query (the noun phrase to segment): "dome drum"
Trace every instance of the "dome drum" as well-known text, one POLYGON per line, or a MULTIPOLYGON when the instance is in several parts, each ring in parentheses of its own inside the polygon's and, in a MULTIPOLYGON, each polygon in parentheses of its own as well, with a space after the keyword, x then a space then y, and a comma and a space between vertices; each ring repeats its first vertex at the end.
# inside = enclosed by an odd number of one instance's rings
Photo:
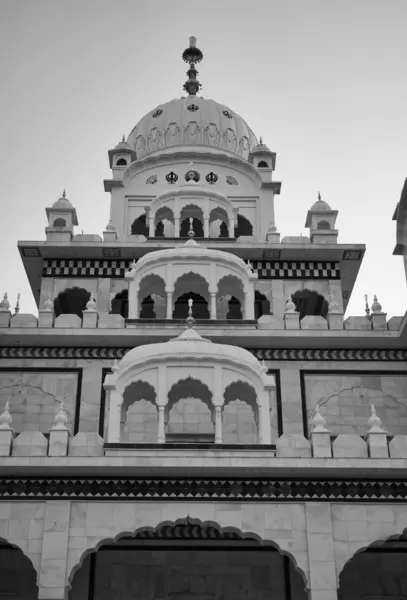
POLYGON ((253 410, 258 433, 258 444, 271 444, 270 409, 270 393, 275 387, 274 377, 267 375, 267 370, 247 351, 237 347, 215 344, 203 338, 194 329, 188 329, 178 337, 168 342, 137 347, 130 351, 105 379, 104 386, 108 399, 109 409, 107 443, 121 443, 122 427, 129 405, 142 398, 143 394, 135 394, 129 401, 126 391, 131 386, 141 390, 148 387, 151 391, 148 399, 156 406, 158 427, 157 443, 164 444, 166 440, 166 425, 174 398, 174 388, 178 386, 182 391, 177 397, 186 399, 200 397, 199 390, 205 389, 204 401, 208 404, 215 427, 215 444, 223 444, 222 425, 222 415, 225 405, 234 399, 247 403, 253 410))
POLYGON ((216 250, 210 250, 202 247, 191 239, 185 245, 171 250, 156 251, 143 256, 138 262, 131 266, 131 270, 126 273, 126 278, 129 283, 129 319, 139 319, 141 303, 145 298, 154 294, 161 295, 166 303, 166 318, 171 321, 176 300, 190 291, 199 291, 200 295, 207 301, 209 308, 209 319, 217 320, 218 307, 222 297, 228 294, 237 299, 241 306, 243 319, 254 320, 254 307, 255 283, 257 279, 257 274, 237 256, 216 250))

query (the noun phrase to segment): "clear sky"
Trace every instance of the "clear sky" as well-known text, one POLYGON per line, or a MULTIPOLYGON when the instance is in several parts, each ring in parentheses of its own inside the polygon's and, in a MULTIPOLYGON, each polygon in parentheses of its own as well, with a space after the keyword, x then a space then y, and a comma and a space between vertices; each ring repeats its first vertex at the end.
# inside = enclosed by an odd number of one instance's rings
POLYGON ((341 243, 366 243, 367 249, 347 315, 364 314, 364 294, 377 294, 388 316, 403 315, 407 306, 406 281, 401 257, 391 256, 396 240, 392 216, 407 174, 407 0, 205 0, 198 2, 179 0, 6 0, 0 2, 0 74, 1 78, 0 151, 2 181, 0 223, 0 295, 7 291, 14 306, 17 291, 22 293, 21 312, 37 312, 16 245, 18 240, 45 240, 46 210, 66 188, 68 197, 77 209, 81 231, 101 234, 109 219, 109 195, 103 191, 103 178, 110 178, 107 151, 132 129, 139 119, 158 104, 182 95, 186 68, 180 57, 190 35, 195 35, 205 58, 199 66, 202 95, 222 102, 244 117, 254 131, 278 155, 275 179, 283 181, 281 195, 276 198, 276 222, 282 236, 306 234, 304 226, 307 211, 320 189, 323 199, 339 212, 337 223, 341 243))

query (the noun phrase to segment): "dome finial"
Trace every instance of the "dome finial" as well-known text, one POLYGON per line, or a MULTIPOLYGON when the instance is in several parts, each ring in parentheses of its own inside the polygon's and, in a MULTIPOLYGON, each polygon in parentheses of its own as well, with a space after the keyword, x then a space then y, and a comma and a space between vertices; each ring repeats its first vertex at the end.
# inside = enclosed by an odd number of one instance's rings
POLYGON ((122 140, 120 141, 125 142, 125 136, 123 133, 122 138, 122 140))
POLYGON ((261 146, 263 143, 262 138, 260 135, 259 142, 261 146))
POLYGON ((321 201, 322 199, 321 194, 322 193, 318 192, 318 201, 321 201))
POLYGON ((63 190, 62 197, 65 198, 66 198, 66 189, 64 188, 63 190))
POLYGON ((196 46, 196 38, 192 36, 189 39, 189 47, 183 51, 182 57, 185 62, 189 63, 190 67, 187 72, 188 78, 183 87, 184 90, 191 96, 196 96, 197 92, 201 89, 201 85, 197 78, 198 73, 194 65, 198 63, 203 59, 203 53, 196 46))

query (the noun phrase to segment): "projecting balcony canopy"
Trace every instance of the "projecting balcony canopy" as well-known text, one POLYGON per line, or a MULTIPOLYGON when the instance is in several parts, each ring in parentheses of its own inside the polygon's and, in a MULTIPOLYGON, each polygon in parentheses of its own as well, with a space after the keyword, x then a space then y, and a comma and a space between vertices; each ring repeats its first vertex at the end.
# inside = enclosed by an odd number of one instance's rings
MULTIPOLYGON (((270 392, 275 386, 274 377, 267 375, 267 367, 261 363, 248 351, 236 346, 216 344, 202 337, 193 329, 189 328, 176 338, 164 343, 151 344, 134 348, 112 369, 113 373, 106 376, 104 387, 108 395, 109 415, 108 443, 120 443, 121 425, 125 420, 125 414, 131 405, 140 400, 150 402, 156 406, 158 414, 158 443, 165 443, 165 427, 171 407, 181 399, 198 398, 207 405, 212 414, 215 427, 215 443, 222 443, 222 412, 224 405, 237 400, 245 402, 252 408, 258 432, 258 444, 269 444, 271 439, 270 418, 270 392)), ((193 318, 188 325, 192 326, 193 318)))
POLYGON ((156 225, 161 221, 169 221, 173 228, 173 237, 180 237, 180 225, 187 218, 197 219, 202 223, 204 238, 215 237, 210 235, 210 225, 216 221, 224 222, 227 226, 229 237, 233 237, 235 227, 237 223, 237 210, 227 196, 193 182, 188 183, 166 192, 156 197, 146 209, 149 226, 149 236, 154 238, 156 225))
POLYGON ((240 258, 232 254, 213 249, 208 249, 198 244, 192 239, 183 245, 169 250, 162 250, 149 253, 143 256, 138 262, 133 264, 125 276, 129 283, 129 319, 139 319, 141 301, 148 296, 154 294, 166 298, 167 312, 167 319, 171 319, 173 312, 173 302, 182 295, 191 291, 196 292, 210 305, 210 319, 216 319, 217 311, 216 307, 223 298, 235 297, 242 308, 244 319, 254 319, 254 283, 257 279, 257 274, 252 271, 251 267, 240 258))

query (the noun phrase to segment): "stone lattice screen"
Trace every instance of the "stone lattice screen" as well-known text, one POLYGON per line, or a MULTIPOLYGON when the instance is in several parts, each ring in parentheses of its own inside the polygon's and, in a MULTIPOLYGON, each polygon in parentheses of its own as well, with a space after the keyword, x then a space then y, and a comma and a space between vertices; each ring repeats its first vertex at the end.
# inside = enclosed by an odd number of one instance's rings
POLYGON ((8 400, 10 404, 10 412, 13 420, 12 425, 15 432, 28 431, 40 431, 47 434, 59 409, 59 405, 62 400, 70 418, 70 430, 74 433, 79 372, 58 371, 24 370, 18 371, 12 370, 0 370, 0 412, 8 400))
POLYGON ((335 435, 342 433, 356 433, 364 436, 367 431, 371 404, 375 405, 377 413, 382 420, 382 427, 388 431, 389 435, 407 434, 407 374, 355 374, 350 372, 337 374, 303 374, 305 398, 303 398, 303 409, 306 413, 309 432, 309 424, 314 412, 315 404, 319 403, 322 413, 326 419, 328 429, 335 435))

